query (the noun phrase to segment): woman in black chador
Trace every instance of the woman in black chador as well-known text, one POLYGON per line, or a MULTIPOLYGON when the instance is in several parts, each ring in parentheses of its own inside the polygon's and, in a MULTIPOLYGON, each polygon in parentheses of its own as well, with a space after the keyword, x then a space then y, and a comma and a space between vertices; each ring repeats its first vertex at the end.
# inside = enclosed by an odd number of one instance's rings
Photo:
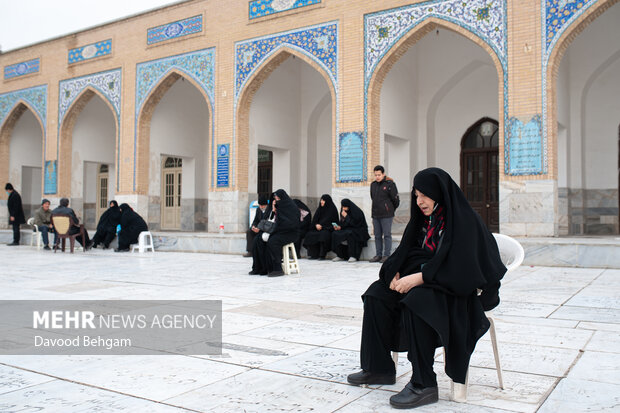
POLYGON ((324 260, 326 255, 331 249, 331 239, 334 228, 333 223, 339 223, 339 218, 338 211, 330 195, 324 193, 321 197, 319 206, 315 212, 311 227, 304 240, 304 245, 308 251, 308 258, 324 260))
POLYGON ((298 237, 294 244, 295 244, 296 253, 299 258, 300 255, 300 249, 303 241, 307 233, 311 229, 312 216, 311 212, 307 205, 297 198, 293 200, 297 206, 300 212, 299 232, 298 237))
POLYGON ((118 248, 115 252, 121 252, 128 251, 131 244, 138 243, 139 234, 143 231, 148 231, 147 225, 141 216, 132 210, 132 208, 127 204, 125 203, 120 205, 121 215, 120 223, 121 229, 118 235, 118 248))
POLYGON ((348 260, 350 262, 354 262, 359 260, 362 250, 367 245, 367 241, 370 237, 368 231, 367 223, 363 211, 348 199, 342 199, 341 206, 340 219, 338 225, 334 227, 334 231, 332 235, 332 249, 337 255, 334 261, 348 260))
POLYGON ((93 248, 97 248, 97 244, 103 243, 105 249, 109 248, 109 245, 116 235, 117 224, 120 224, 121 213, 118 204, 115 200, 111 200, 109 206, 109 207, 100 217, 96 232, 93 238, 93 248))
POLYGON ((275 226, 273 231, 268 236, 268 240, 266 233, 255 240, 252 251, 253 261, 252 269, 248 274, 255 275, 268 275, 272 277, 284 275, 281 264, 282 258, 282 247, 287 244, 295 242, 298 236, 300 221, 300 211, 298 207, 295 203, 282 188, 272 194, 271 202, 272 210, 269 215, 269 219, 275 219, 275 226))
POLYGON ((444 346, 446 352, 445 371, 453 381, 464 384, 471 355, 477 341, 490 327, 484 312, 499 304, 498 288, 506 269, 501 261, 496 241, 479 216, 470 206, 461 190, 446 172, 438 168, 428 168, 415 175, 412 196, 411 218, 398 248, 382 266, 379 277, 362 296, 364 304, 361 351, 361 371, 347 376, 350 384, 393 384, 395 380, 395 368, 390 351, 408 351, 408 358, 414 368, 411 380, 402 391, 390 398, 390 405, 400 408, 411 408, 435 402, 438 398, 436 376, 433 370, 433 359, 436 347, 444 346), (483 294, 476 294, 479 288, 483 294))

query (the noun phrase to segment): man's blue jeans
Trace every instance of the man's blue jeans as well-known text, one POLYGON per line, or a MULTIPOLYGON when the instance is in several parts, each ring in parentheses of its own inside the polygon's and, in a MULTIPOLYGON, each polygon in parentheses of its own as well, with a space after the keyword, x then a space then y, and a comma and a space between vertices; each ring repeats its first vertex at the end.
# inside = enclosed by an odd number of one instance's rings
POLYGON ((373 218, 373 224, 375 240, 376 254, 378 256, 388 256, 391 254, 392 240, 391 227, 392 229, 393 216, 388 218, 373 218))
POLYGON ((52 232, 55 234, 54 243, 56 242, 56 237, 57 237, 53 229, 54 228, 50 229, 48 226, 44 225, 38 228, 41 233, 42 238, 44 246, 48 246, 49 245, 49 241, 48 232, 52 232))

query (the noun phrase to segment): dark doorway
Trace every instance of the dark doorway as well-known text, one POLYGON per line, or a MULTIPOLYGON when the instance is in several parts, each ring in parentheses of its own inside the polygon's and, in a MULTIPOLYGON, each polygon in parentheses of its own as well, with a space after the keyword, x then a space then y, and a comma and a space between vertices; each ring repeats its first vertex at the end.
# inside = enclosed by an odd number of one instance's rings
POLYGON ((499 133, 498 122, 489 118, 483 118, 470 127, 464 135, 461 142, 461 188, 474 210, 478 212, 491 232, 499 232, 499 151, 498 147, 499 133))
POLYGON ((264 195, 269 198, 272 192, 272 182, 273 160, 273 152, 271 151, 259 149, 258 152, 258 162, 257 185, 257 192, 259 196, 264 195))

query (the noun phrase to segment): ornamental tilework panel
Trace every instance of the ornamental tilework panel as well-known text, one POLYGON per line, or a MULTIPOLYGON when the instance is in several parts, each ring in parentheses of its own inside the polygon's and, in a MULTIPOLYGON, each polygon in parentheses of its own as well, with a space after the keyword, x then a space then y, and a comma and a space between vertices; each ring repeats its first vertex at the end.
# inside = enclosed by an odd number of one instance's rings
POLYGON ((36 58, 28 61, 10 65, 4 67, 4 79, 11 79, 33 73, 39 72, 40 68, 40 58, 36 58))
POLYGON ((198 15, 192 17, 158 26, 147 30, 147 44, 149 45, 184 36, 203 31, 203 15, 198 15))
POLYGON ((414 28, 429 17, 434 17, 454 23, 477 35, 494 50, 503 67, 506 68, 507 50, 506 33, 507 29, 506 12, 506 1, 488 0, 452 1, 437 0, 380 12, 365 16, 365 78, 367 83, 370 79, 378 63, 394 44, 414 28))
POLYGON ((47 85, 39 86, 0 94, 0 126, 2 126, 12 110, 13 110, 18 102, 22 101, 27 103, 31 109, 35 111, 43 126, 43 133, 45 134, 47 99, 47 85))
POLYGON ((70 49, 68 53, 68 64, 72 64, 104 56, 111 54, 112 48, 112 39, 106 40, 87 45, 81 47, 70 49))
POLYGON ((339 134, 338 143, 338 149, 336 161, 337 182, 362 182, 365 178, 365 166, 366 162, 363 134, 361 131, 357 132, 347 132, 339 134))
POLYGON ((307 6, 321 3, 321 0, 254 0, 249 2, 249 19, 251 20, 257 18, 274 14, 307 6))
POLYGON ((526 122, 514 117, 510 118, 507 129, 507 133, 505 141, 505 155, 506 173, 510 175, 532 175, 542 173, 544 151, 542 145, 542 130, 541 115, 537 114, 526 122))
POLYGON ((300 51, 312 58, 315 62, 325 69, 330 76, 335 87, 337 83, 337 49, 338 27, 337 23, 328 23, 310 27, 237 43, 235 49, 235 100, 237 98, 246 81, 260 65, 280 47, 284 45, 300 51))
POLYGON ((134 179, 133 186, 135 191, 136 185, 136 181, 137 133, 137 123, 143 105, 146 99, 152 92, 155 87, 173 70, 177 70, 193 80, 201 87, 208 96, 211 117, 212 141, 214 137, 213 129, 214 125, 213 119, 214 97, 215 53, 215 47, 197 51, 137 64, 136 77, 135 130, 134 143, 134 179))
POLYGON ((59 114, 58 125, 60 126, 68 109, 75 100, 88 86, 102 94, 110 102, 114 109, 118 123, 120 119, 121 91, 121 69, 115 69, 109 71, 88 75, 81 77, 66 80, 59 82, 59 114))
POLYGON ((543 111, 542 116, 543 164, 542 173, 547 173, 548 169, 548 152, 547 119, 548 113, 547 102, 548 98, 547 93, 547 74, 550 56, 556 46, 558 41, 569 26, 574 22, 587 10, 598 1, 596 0, 544 0, 541 9, 543 25, 542 26, 542 43, 544 47, 542 49, 542 103, 543 111))

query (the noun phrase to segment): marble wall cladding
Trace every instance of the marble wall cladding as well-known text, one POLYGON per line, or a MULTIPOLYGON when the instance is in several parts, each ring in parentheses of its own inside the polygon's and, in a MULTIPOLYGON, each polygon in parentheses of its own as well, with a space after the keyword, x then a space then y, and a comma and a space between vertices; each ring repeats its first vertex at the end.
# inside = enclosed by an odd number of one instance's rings
POLYGON ((149 196, 148 200, 148 204, 147 225, 151 231, 155 230, 159 230, 161 227, 161 198, 158 196, 149 196))
POLYGON ((224 231, 227 233, 240 233, 245 232, 249 225, 248 211, 249 205, 255 198, 250 199, 250 195, 246 192, 234 191, 221 192, 209 192, 208 197, 208 232, 219 232, 219 228, 220 224, 224 224, 224 231))
POLYGON ((556 218, 557 198, 558 190, 556 181, 548 180, 538 181, 500 182, 500 231, 510 236, 558 236, 558 222, 556 218))
POLYGON ((87 228, 96 228, 97 223, 96 216, 96 203, 83 203, 83 222, 87 228))
POLYGON ((181 198, 181 205, 180 220, 181 218, 180 229, 182 231, 194 231, 195 227, 195 222, 194 199, 181 198))
POLYGON ((0 228, 4 229, 8 228, 8 220, 9 218, 7 206, 7 201, 6 199, 4 200, 0 200, 0 228))
MULTIPOLYGON (((566 217, 569 234, 574 235, 605 235, 618 234, 619 228, 618 189, 582 189, 560 188, 558 193, 562 194, 566 193, 566 200, 567 206, 566 217)), ((563 219, 563 214, 561 210, 559 216, 563 219)))
POLYGON ((208 199, 194 199, 194 231, 207 231, 208 225, 208 199))
POLYGON ((33 217, 35 212, 41 206, 37 203, 38 204, 27 204, 23 203, 22 205, 25 216, 26 221, 27 221, 29 217, 33 217))

